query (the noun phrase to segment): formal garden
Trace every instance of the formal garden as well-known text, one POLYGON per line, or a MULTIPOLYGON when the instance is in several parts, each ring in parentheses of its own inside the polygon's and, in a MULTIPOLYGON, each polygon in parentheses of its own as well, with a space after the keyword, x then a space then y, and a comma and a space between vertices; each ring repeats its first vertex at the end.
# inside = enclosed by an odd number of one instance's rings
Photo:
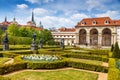
MULTIPOLYGON (((108 80, 120 80, 120 52, 119 47, 117 41, 116 44, 111 46, 111 51, 110 49, 98 48, 81 48, 74 45, 75 46, 65 46, 64 43, 64 38, 63 40, 62 38, 60 43, 55 43, 49 31, 48 30, 44 30, 40 32, 35 33, 30 36, 33 38, 28 37, 26 33, 22 33, 22 34, 27 36, 19 36, 15 35, 16 32, 13 33, 8 30, 8 35, 7 33, 3 33, 0 40, 1 40, 2 44, 0 46, 0 80, 62 80, 107 80, 108 77, 108 80), (41 36, 37 37, 38 33, 41 36)), ((21 29, 24 30, 26 29, 21 29)))

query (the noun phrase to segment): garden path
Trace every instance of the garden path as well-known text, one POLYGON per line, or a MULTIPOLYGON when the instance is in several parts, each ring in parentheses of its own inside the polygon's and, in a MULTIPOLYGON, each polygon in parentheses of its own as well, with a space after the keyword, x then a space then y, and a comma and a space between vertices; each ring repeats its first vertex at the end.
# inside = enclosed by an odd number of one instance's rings
POLYGON ((10 60, 4 63, 5 64, 10 64, 14 62, 14 59, 12 57, 10 60))
POLYGON ((87 72, 98 74, 98 79, 96 80, 107 80, 107 78, 108 74, 106 73, 98 72, 86 70, 80 69, 70 68, 61 68, 61 69, 47 70, 44 69, 34 70, 29 69, 17 71, 9 74, 4 75, 4 77, 10 77, 8 76, 12 75, 26 71, 34 71, 39 72, 37 71, 43 72, 50 71, 63 70, 67 70, 68 69, 68 70, 72 69, 73 70, 77 70, 87 72))
POLYGON ((102 62, 102 66, 104 66, 108 67, 109 66, 108 63, 104 62, 102 62))

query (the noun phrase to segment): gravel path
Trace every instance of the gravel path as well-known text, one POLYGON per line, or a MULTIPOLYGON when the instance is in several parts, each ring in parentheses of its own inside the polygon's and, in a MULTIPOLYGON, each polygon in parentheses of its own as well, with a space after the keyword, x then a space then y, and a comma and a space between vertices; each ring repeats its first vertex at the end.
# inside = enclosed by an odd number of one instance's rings
POLYGON ((7 77, 11 75, 12 75, 26 71, 30 71, 33 72, 31 71, 42 72, 53 71, 64 70, 68 70, 72 69, 73 70, 77 70, 87 72, 98 74, 98 79, 96 80, 107 80, 107 73, 104 73, 92 71, 80 69, 70 68, 64 68, 60 69, 56 69, 52 70, 47 70, 43 69, 45 70, 40 69, 38 70, 34 70, 28 69, 14 72, 9 74, 4 75, 2 76, 7 77))
POLYGON ((12 57, 10 60, 4 63, 5 64, 11 64, 15 61, 14 60, 12 57))

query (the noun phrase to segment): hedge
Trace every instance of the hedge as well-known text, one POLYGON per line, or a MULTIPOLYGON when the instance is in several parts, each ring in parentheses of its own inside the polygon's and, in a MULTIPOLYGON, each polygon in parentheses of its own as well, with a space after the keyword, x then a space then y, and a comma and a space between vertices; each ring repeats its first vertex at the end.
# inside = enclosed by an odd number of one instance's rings
POLYGON ((0 75, 1 75, 15 71, 25 69, 27 68, 27 64, 24 62, 18 62, 20 63, 16 63, 3 65, 0 66, 0 75))
POLYGON ((31 44, 32 42, 32 38, 28 37, 19 37, 13 36, 9 36, 9 44, 14 44, 12 45, 17 44, 31 44))
POLYGON ((82 69, 94 71, 100 72, 104 72, 107 73, 108 71, 108 67, 97 65, 90 64, 79 62, 71 61, 68 63, 68 67, 70 67, 82 69))
POLYGON ((68 57, 76 58, 85 59, 96 60, 106 62, 108 62, 109 59, 107 58, 103 58, 99 56, 92 55, 91 57, 91 55, 81 54, 64 54, 61 56, 68 57))
POLYGON ((10 78, 4 77, 0 75, 0 80, 12 80, 10 78))
POLYGON ((46 62, 28 62, 27 64, 27 68, 30 69, 55 69, 60 68, 67 67, 67 65, 66 61, 57 61, 55 62, 48 62, 50 63, 46 62))
POLYGON ((120 80, 120 73, 119 69, 116 68, 116 60, 113 58, 109 58, 109 68, 110 66, 108 73, 108 80, 120 80))
POLYGON ((4 53, 0 53, 0 57, 4 57, 13 58, 19 55, 14 53, 2 52, 4 53))

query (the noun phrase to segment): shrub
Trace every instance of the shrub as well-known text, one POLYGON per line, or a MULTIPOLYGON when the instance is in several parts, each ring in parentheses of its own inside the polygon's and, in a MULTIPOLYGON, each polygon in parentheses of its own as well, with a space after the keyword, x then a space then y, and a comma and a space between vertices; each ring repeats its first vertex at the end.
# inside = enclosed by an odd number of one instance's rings
POLYGON ((120 80, 120 76, 119 78, 120 73, 119 69, 116 68, 116 60, 113 58, 109 58, 109 67, 108 76, 108 80, 120 80))
POLYGON ((79 62, 72 61, 68 61, 68 66, 70 67, 82 69, 91 70, 92 71, 103 72, 107 73, 108 72, 108 68, 104 66, 96 65, 90 64, 79 62))
POLYGON ((120 53, 119 49, 118 42, 116 42, 115 45, 113 52, 113 57, 116 58, 120 58, 120 53))
POLYGON ((31 44, 32 42, 32 38, 28 37, 19 37, 13 36, 9 36, 9 44, 13 44, 11 45, 18 44, 31 44))
POLYGON ((4 65, 0 66, 0 75, 1 75, 15 71, 23 69, 27 69, 25 68, 27 67, 25 62, 18 62, 20 63, 16 63, 4 65))
POLYGON ((114 49, 114 45, 112 43, 111 47, 111 51, 112 53, 114 49))
POLYGON ((55 61, 53 62, 48 62, 50 63, 46 62, 28 62, 27 64, 27 68, 30 69, 53 69, 66 67, 66 61, 55 61))
POLYGON ((96 60, 101 61, 108 62, 108 59, 107 58, 103 58, 99 56, 94 55, 90 56, 92 55, 80 54, 64 54, 61 56, 66 57, 70 58, 68 57, 77 58, 83 59, 96 60))
POLYGON ((7 77, 0 76, 0 80, 12 80, 9 78, 5 78, 7 77))

